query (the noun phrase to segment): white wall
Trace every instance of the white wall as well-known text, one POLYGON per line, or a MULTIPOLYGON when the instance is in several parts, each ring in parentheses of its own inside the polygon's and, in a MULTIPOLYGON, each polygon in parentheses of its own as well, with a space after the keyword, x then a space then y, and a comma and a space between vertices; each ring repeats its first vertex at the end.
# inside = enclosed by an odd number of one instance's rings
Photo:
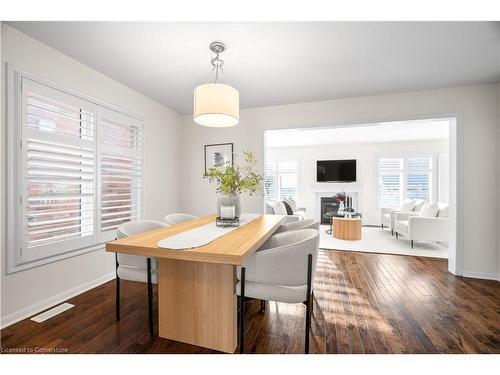
POLYGON ((438 141, 433 141, 362 143, 345 143, 330 145, 291 147, 269 148, 267 155, 268 161, 297 161, 298 173, 298 200, 299 206, 305 206, 308 217, 318 219, 319 215, 315 193, 319 191, 339 191, 352 189, 356 190, 359 200, 358 210, 363 213, 363 225, 380 225, 380 211, 376 206, 376 159, 382 157, 392 157, 426 155, 433 157, 432 193, 431 200, 438 200, 438 187, 437 162, 439 154, 448 152, 448 140, 438 141), (338 184, 322 183, 316 183, 316 160, 334 160, 336 159, 357 159, 357 181, 353 183, 338 184))
MULTIPOLYGON (((334 100, 241 110, 240 124, 232 128, 220 129, 202 127, 193 122, 191 116, 184 116, 181 162, 190 168, 184 168, 181 180, 182 186, 181 201, 183 210, 197 214, 215 212, 215 188, 202 179, 203 163, 203 144, 234 141, 236 154, 247 148, 253 150, 262 162, 264 153, 264 130, 269 129, 280 129, 355 124, 421 118, 433 118, 442 115, 457 114, 464 130, 464 205, 463 242, 464 248, 463 271, 471 275, 497 275, 499 259, 499 238, 498 234, 499 210, 492 207, 499 208, 499 115, 498 111, 499 95, 498 84, 483 84, 431 90, 334 100)), ((242 199, 243 209, 249 211, 262 211, 262 195, 242 199)))
POLYGON ((144 218, 161 219, 166 212, 178 211, 178 165, 180 116, 173 111, 55 50, 25 35, 2 23, 1 31, 2 93, 2 110, 0 139, 1 171, 0 175, 1 189, 0 205, 1 209, 1 314, 2 320, 14 319, 57 300, 57 296, 63 297, 106 279, 109 275, 114 274, 114 258, 112 254, 100 250, 17 273, 6 275, 6 222, 8 218, 5 210, 6 190, 6 129, 5 94, 6 61, 24 70, 95 98, 120 107, 132 113, 142 115, 144 123, 144 218))

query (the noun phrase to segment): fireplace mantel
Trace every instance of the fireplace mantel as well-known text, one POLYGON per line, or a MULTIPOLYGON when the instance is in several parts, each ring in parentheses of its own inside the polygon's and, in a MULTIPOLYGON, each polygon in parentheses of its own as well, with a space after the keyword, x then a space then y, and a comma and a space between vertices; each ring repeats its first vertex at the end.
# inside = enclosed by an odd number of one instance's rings
POLYGON ((359 193, 363 191, 363 184, 359 183, 314 183, 311 188, 312 193, 326 193, 324 194, 332 193, 336 193, 344 191, 347 193, 359 193))
MULTIPOLYGON (((344 192, 351 196, 352 196, 352 205, 355 211, 359 212, 360 207, 362 207, 362 195, 361 190, 359 186, 356 188, 348 189, 346 188, 342 189, 342 188, 327 190, 322 188, 321 191, 314 191, 315 197, 315 205, 314 218, 321 220, 321 204, 320 202, 322 197, 331 197, 336 194, 340 192, 344 192)), ((346 184, 332 184, 330 185, 342 186, 347 187, 346 184)))

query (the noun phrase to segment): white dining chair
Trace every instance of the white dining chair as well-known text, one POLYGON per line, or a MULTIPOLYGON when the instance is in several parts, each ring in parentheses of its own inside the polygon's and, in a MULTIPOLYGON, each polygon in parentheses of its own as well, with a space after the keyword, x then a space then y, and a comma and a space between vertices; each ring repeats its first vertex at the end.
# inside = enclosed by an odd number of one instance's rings
POLYGON ((169 225, 174 225, 180 223, 197 218, 199 217, 190 214, 182 213, 172 213, 164 216, 163 221, 165 223, 169 225))
MULTIPOLYGON (((152 308, 153 290, 152 283, 157 284, 157 265, 156 258, 153 258, 119 253, 115 253, 116 279, 116 320, 120 321, 120 279, 125 280, 143 282, 147 282, 148 292, 148 310, 149 332, 151 336, 153 333, 153 323, 152 308)), ((133 235, 150 231, 168 226, 165 223, 153 220, 142 220, 123 223, 117 229, 117 239, 128 237, 133 235)))
POLYGON ((243 266, 237 268, 237 276, 238 280, 236 288, 240 303, 240 353, 244 353, 244 336, 245 298, 249 297, 266 301, 274 301, 286 303, 304 303, 306 307, 305 338, 305 353, 309 353, 309 337, 313 290, 313 281, 316 269, 319 244, 319 231, 314 229, 302 229, 296 231, 292 231, 275 234, 267 241, 261 251, 255 252, 246 262, 243 266))
POLYGON ((314 229, 319 230, 319 221, 314 219, 305 219, 307 220, 303 220, 282 224, 275 233, 280 233, 284 232, 297 230, 304 229, 314 229))

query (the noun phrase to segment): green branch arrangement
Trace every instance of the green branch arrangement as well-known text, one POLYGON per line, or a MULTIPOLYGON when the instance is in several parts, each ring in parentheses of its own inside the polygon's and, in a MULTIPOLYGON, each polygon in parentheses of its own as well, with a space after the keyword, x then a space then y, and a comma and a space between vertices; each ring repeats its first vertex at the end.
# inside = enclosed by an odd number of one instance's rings
POLYGON ((247 193, 251 196, 253 194, 262 191, 262 185, 263 177, 255 171, 257 163, 257 160, 251 151, 245 150, 243 154, 245 165, 241 167, 228 164, 224 166, 214 167, 209 168, 207 174, 203 177, 208 179, 210 183, 215 182, 217 186, 216 191, 220 194, 226 194, 237 193, 235 194, 247 193))

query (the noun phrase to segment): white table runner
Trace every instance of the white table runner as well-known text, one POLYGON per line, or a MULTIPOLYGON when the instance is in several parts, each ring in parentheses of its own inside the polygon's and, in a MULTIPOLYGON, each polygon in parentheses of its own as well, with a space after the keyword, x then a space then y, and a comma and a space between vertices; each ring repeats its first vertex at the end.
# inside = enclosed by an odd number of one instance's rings
POLYGON ((239 220, 239 227, 217 227, 215 221, 210 223, 175 235, 161 240, 157 243, 157 247, 177 250, 178 249, 186 249, 200 247, 205 245, 223 236, 256 219, 262 215, 260 214, 242 214, 239 220))

